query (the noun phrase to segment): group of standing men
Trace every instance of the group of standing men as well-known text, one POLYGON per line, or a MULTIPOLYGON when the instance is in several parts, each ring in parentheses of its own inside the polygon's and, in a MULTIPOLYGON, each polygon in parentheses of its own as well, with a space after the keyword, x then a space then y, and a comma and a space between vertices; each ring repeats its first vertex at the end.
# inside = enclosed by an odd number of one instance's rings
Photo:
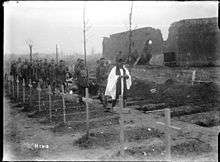
POLYGON ((25 80, 26 86, 29 82, 30 79, 32 82, 40 82, 42 87, 47 87, 49 84, 55 87, 65 82, 66 74, 68 72, 68 68, 63 60, 60 60, 57 64, 53 59, 48 62, 47 58, 43 60, 39 59, 34 60, 31 62, 26 59, 23 62, 19 57, 17 61, 12 61, 10 67, 10 76, 11 74, 13 80, 17 80, 18 77, 19 82, 22 82, 23 78, 25 80))
MULTIPOLYGON (((42 87, 47 87, 47 85, 51 85, 52 89, 58 87, 62 84, 65 86, 68 79, 71 78, 75 81, 76 85, 78 91, 81 96, 85 96, 85 88, 89 86, 88 70, 83 59, 78 59, 74 67, 73 73, 71 73, 66 65, 65 61, 61 60, 57 63, 53 60, 48 61, 47 59, 41 60, 37 59, 30 62, 26 59, 23 62, 20 57, 17 61, 12 61, 10 67, 10 74, 15 82, 16 78, 21 82, 25 80, 27 86, 29 81, 36 82, 40 82, 42 87)), ((110 96, 113 100, 113 107, 115 106, 116 102, 120 95, 126 96, 126 90, 130 88, 131 84, 131 78, 129 72, 124 65, 123 59, 116 56, 116 65, 112 68, 110 61, 103 58, 99 59, 96 63, 97 63, 96 70, 96 84, 98 87, 98 95, 105 108, 107 105, 107 96, 110 96)))

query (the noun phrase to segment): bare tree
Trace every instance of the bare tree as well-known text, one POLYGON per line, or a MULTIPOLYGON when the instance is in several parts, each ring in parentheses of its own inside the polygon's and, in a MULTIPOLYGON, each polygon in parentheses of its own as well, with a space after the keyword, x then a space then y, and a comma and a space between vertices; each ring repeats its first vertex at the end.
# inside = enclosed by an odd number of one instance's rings
POLYGON ((85 14, 86 10, 85 12, 86 8, 86 4, 84 2, 83 11, 83 36, 84 50, 84 55, 85 67, 86 65, 86 25, 85 18, 85 14))
MULTIPOLYGON (((89 97, 88 88, 88 70, 86 64, 86 25, 85 18, 86 6, 86 2, 84 3, 83 12, 83 35, 84 51, 85 66, 86 68, 86 85, 85 92, 86 96, 84 97, 88 98, 89 97)), ((86 137, 89 138, 89 111, 88 102, 86 102, 86 131, 87 129, 86 133, 86 137)))
POLYGON ((33 45, 33 41, 29 39, 24 42, 28 45, 30 52, 30 62, 32 62, 32 53, 33 45))
POLYGON ((131 51, 132 39, 132 20, 133 6, 133 1, 131 1, 131 6, 129 16, 129 57, 131 55, 131 51))

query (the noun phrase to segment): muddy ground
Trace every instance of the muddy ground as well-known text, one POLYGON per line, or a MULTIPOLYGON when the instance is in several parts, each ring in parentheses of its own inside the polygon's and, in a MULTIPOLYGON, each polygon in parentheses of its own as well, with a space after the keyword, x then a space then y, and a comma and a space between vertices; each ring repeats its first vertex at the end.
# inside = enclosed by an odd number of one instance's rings
MULTIPOLYGON (((125 131, 125 140, 129 144, 125 146, 125 156, 123 159, 119 153, 119 126, 117 125, 103 127, 92 130, 90 136, 90 140, 84 140, 84 132, 72 131, 65 133, 53 133, 48 125, 42 124, 39 123, 38 118, 28 118, 27 115, 19 111, 18 108, 14 107, 6 97, 4 103, 5 110, 4 129, 4 160, 156 160, 164 160, 165 156, 164 132, 161 130, 156 128, 150 123, 145 122, 142 126, 134 124, 131 120, 127 120, 130 124, 125 131)), ((182 129, 185 131, 176 131, 171 137, 174 142, 171 149, 173 161, 216 161, 216 146, 213 144, 216 143, 216 132, 209 131, 205 132, 201 130, 194 132, 182 129)), ((156 119, 156 116, 150 115, 148 119, 152 118, 156 119)))
MULTIPOLYGON (((162 112, 154 113, 148 113, 149 110, 161 109, 169 107, 171 111, 171 124, 174 128, 170 129, 171 137, 171 149, 172 161, 204 161, 213 162, 217 161, 217 137, 219 130, 219 90, 217 85, 212 83, 201 83, 193 85, 180 83, 172 79, 167 79, 164 83, 160 84, 150 81, 142 81, 138 79, 134 79, 133 84, 128 94, 128 100, 134 111, 125 115, 125 158, 119 154, 120 146, 119 134, 120 130, 118 118, 111 121, 102 121, 103 124, 91 124, 90 139, 85 138, 85 124, 71 125, 58 125, 55 127, 48 122, 41 122, 44 114, 37 115, 34 117, 26 112, 22 112, 20 107, 16 107, 17 104, 7 97, 4 97, 4 160, 99 160, 165 160, 166 156, 165 148, 166 146, 164 127, 155 123, 160 122, 164 122, 164 115, 162 112), (142 101, 135 104, 131 103, 138 100, 142 101)), ((108 113, 99 113, 104 117, 108 113)), ((32 108, 37 110, 37 106, 32 108)))

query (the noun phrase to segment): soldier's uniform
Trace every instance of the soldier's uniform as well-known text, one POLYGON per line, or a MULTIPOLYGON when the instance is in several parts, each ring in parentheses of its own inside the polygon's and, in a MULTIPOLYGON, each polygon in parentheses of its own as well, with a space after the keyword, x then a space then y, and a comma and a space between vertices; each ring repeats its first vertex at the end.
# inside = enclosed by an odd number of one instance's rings
POLYGON ((48 69, 49 73, 48 78, 49 76, 49 83, 51 86, 55 85, 55 64, 54 60, 52 60, 49 65, 48 69))
POLYGON ((42 66, 42 77, 44 84, 45 88, 47 84, 48 70, 48 64, 46 59, 45 59, 42 66))
POLYGON ((104 93, 105 89, 107 83, 108 71, 109 70, 107 64, 106 66, 106 61, 104 59, 100 59, 100 62, 96 70, 96 74, 97 82, 99 86, 99 91, 100 93, 104 93))
POLYGON ((64 86, 66 76, 67 68, 65 65, 63 60, 61 60, 59 64, 60 65, 57 65, 55 69, 56 69, 56 87, 60 87, 63 83, 64 86))
POLYGON ((144 49, 143 47, 143 51, 141 57, 141 58, 138 63, 139 64, 143 65, 144 64, 149 64, 149 62, 152 56, 151 51, 152 51, 152 47, 151 42, 153 41, 149 40, 145 43, 144 49))
POLYGON ((106 99, 104 95, 106 86, 107 84, 107 80, 108 76, 109 66, 107 65, 107 61, 103 58, 101 58, 98 65, 96 69, 96 75, 97 83, 99 88, 98 89, 98 94, 100 99, 104 106, 105 108, 107 104, 107 103, 106 99))
POLYGON ((29 79, 33 80, 32 76, 33 78, 33 72, 32 63, 30 62, 28 62, 28 81, 29 79))
MULTIPOLYGON (((17 62, 16 71, 17 76, 20 82, 22 79, 22 74, 21 76, 22 66, 22 62, 20 58, 19 58, 17 62)), ((16 77, 16 79, 17 79, 17 78, 16 77)))
POLYGON ((23 77, 25 81, 25 85, 29 84, 28 83, 28 63, 29 62, 25 61, 22 66, 22 72, 21 70, 22 75, 22 79, 23 77))
POLYGON ((16 74, 17 76, 16 71, 16 63, 17 62, 13 61, 10 68, 10 75, 12 75, 14 81, 16 78, 16 74))
POLYGON ((127 63, 130 65, 133 65, 137 59, 139 54, 138 53, 138 52, 135 48, 135 50, 131 52, 131 53, 128 57, 127 63))
POLYGON ((84 64, 82 59, 78 59, 77 62, 77 63, 74 68, 74 74, 76 78, 77 85, 79 89, 79 92, 81 96, 85 96, 85 89, 87 86, 87 82, 86 77, 87 79, 87 73, 86 68, 84 64))

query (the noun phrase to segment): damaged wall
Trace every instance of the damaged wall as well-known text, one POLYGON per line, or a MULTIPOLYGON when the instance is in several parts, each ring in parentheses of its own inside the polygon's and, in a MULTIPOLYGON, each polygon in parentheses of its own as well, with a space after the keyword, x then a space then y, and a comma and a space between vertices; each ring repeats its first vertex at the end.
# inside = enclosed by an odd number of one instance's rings
MULTIPOLYGON (((162 52, 162 47, 163 41, 161 32, 159 29, 155 29, 150 27, 147 27, 138 29, 132 31, 132 50, 137 50, 138 55, 142 54, 145 42, 150 39, 151 41, 152 39, 152 49, 151 54, 154 55, 161 54, 162 52)), ((103 57, 108 58, 106 59, 114 60, 115 57, 118 52, 118 51, 122 51, 122 55, 126 58, 129 52, 129 33, 128 31, 126 32, 118 33, 110 35, 110 37, 104 37, 103 40, 103 57)))
POLYGON ((170 26, 169 31, 168 40, 167 38, 165 52, 175 52, 177 60, 177 65, 182 66, 187 66, 185 65, 193 66, 197 66, 213 64, 218 65, 218 60, 220 49, 220 34, 217 22, 217 18, 203 18, 199 19, 188 19, 175 22, 170 26))

